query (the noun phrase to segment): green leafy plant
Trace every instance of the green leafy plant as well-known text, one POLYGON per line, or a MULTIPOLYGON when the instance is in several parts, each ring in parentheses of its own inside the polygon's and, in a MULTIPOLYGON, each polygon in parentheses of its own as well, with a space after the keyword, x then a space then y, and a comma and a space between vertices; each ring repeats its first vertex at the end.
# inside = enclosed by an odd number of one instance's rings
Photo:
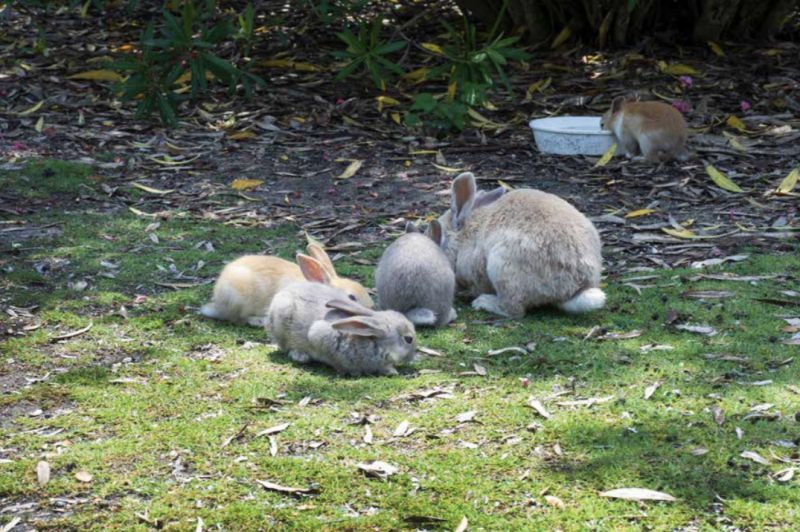
POLYGON ((369 3, 369 0, 323 0, 319 1, 311 0, 304 0, 300 3, 306 8, 324 25, 331 25, 347 18, 361 13, 369 3))
POLYGON ((446 60, 442 65, 431 70, 428 77, 433 79, 446 77, 450 86, 455 85, 456 98, 468 105, 473 106, 485 102, 487 91, 496 86, 495 77, 499 79, 510 93, 511 87, 504 69, 510 60, 524 60, 528 58, 528 54, 513 45, 519 40, 518 36, 507 37, 499 36, 484 45, 479 41, 476 27, 464 18, 464 29, 461 33, 447 23, 442 23, 447 30, 450 42, 439 49, 446 60))
POLYGON ((410 126, 423 125, 436 131, 461 130, 466 126, 469 108, 488 102, 488 92, 497 86, 499 80, 509 93, 512 89, 505 71, 509 61, 528 59, 528 54, 513 45, 518 41, 518 37, 496 37, 483 44, 480 40, 476 28, 465 20, 463 32, 456 31, 451 25, 443 23, 448 32, 449 43, 443 46, 427 43, 422 46, 441 59, 441 64, 431 69, 426 75, 426 79, 441 79, 447 82, 448 88, 447 93, 437 98, 430 94, 424 93, 418 95, 405 118, 405 123, 410 126))
POLYGON ((415 98, 414 102, 405 117, 405 124, 410 127, 424 126, 431 130, 442 132, 446 132, 453 129, 462 130, 466 127, 466 121, 468 116, 469 108, 466 104, 456 100, 450 101, 443 95, 438 98, 430 93, 419 93, 415 98))
POLYGON ((406 42, 402 41, 385 42, 379 39, 381 21, 379 18, 374 20, 370 28, 363 22, 359 27, 358 35, 354 34, 348 29, 335 34, 348 46, 345 51, 334 52, 335 57, 349 60, 337 75, 337 79, 342 79, 363 71, 369 74, 376 87, 382 90, 386 88, 386 82, 403 73, 402 68, 387 57, 391 54, 400 50, 406 46, 406 42))
MULTIPOLYGON (((207 91, 209 78, 227 85, 230 93, 234 93, 240 81, 248 95, 254 86, 264 82, 250 72, 240 70, 232 63, 214 53, 216 48, 233 35, 233 23, 227 18, 213 23, 214 0, 206 0, 203 9, 198 9, 194 2, 188 1, 183 4, 178 17, 164 9, 159 36, 155 37, 155 27, 151 21, 141 35, 140 54, 132 54, 111 63, 109 67, 131 74, 117 86, 124 100, 138 99, 136 118, 145 118, 157 110, 162 121, 171 126, 177 125, 177 107, 181 100, 188 98, 196 98, 207 91), (191 80, 191 89, 188 96, 177 93, 179 80, 186 79, 187 73, 191 80)), ((250 14, 250 37, 252 37, 252 14, 250 14)), ((247 23, 248 15, 246 11, 242 19, 247 23)))

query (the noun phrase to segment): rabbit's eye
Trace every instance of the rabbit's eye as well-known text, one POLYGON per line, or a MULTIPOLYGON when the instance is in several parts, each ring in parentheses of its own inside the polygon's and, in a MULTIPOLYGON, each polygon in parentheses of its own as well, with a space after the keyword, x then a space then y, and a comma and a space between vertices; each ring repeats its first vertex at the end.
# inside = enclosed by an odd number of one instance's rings
POLYGON ((351 294, 348 295, 348 296, 350 300, 355 301, 357 301, 357 299, 355 295, 351 294))
POLYGON ((411 336, 404 336, 404 339, 406 343, 410 344, 413 342, 414 338, 411 336))

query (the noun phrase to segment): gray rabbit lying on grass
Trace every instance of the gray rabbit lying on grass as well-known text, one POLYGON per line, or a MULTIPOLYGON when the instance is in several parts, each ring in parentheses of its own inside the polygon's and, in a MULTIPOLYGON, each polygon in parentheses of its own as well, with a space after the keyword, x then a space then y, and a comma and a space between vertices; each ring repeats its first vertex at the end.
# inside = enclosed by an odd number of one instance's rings
POLYGON ((299 282, 282 289, 273 299, 267 313, 267 327, 282 350, 287 352, 292 360, 299 363, 317 361, 333 367, 339 374, 360 375, 398 375, 396 367, 412 363, 416 354, 416 333, 413 325, 402 314, 392 311, 374 311, 347 298, 347 293, 331 286, 308 282, 299 282))

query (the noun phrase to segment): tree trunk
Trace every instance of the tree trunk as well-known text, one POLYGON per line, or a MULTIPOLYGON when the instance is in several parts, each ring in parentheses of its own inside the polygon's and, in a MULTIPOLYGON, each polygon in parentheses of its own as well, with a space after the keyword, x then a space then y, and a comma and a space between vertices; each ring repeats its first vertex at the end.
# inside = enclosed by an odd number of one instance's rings
POLYGON ((757 37, 768 39, 774 37, 782 28, 787 19, 795 10, 800 9, 800 0, 773 0, 769 9, 758 31, 757 37))
POLYGON ((740 0, 701 0, 701 4, 700 17, 696 20, 693 33, 693 40, 698 43, 704 43, 708 41, 717 41, 720 37, 730 25, 738 10, 740 0))
POLYGON ((488 28, 492 28, 502 8, 503 0, 456 0, 457 4, 465 14, 479 21, 488 28))

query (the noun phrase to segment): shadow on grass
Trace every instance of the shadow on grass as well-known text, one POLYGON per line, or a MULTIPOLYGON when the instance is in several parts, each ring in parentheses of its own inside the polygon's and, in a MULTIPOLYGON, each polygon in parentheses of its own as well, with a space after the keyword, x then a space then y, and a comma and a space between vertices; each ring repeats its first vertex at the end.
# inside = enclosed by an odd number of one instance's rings
POLYGON ((636 487, 661 491, 671 494, 698 511, 707 511, 712 504, 736 499, 764 502, 786 501, 791 504, 800 504, 800 493, 789 484, 778 484, 769 477, 770 469, 741 457, 742 451, 767 441, 787 437, 777 422, 744 423, 745 439, 737 440, 732 423, 723 427, 715 427, 711 419, 694 425, 681 415, 662 411, 643 421, 631 421, 628 426, 609 427, 596 420, 581 418, 580 423, 571 424, 559 430, 558 439, 567 456, 581 455, 576 458, 555 458, 543 464, 544 473, 557 475, 567 482, 579 482, 601 487, 605 490, 636 487), (637 479, 632 486, 630 478, 637 479))

